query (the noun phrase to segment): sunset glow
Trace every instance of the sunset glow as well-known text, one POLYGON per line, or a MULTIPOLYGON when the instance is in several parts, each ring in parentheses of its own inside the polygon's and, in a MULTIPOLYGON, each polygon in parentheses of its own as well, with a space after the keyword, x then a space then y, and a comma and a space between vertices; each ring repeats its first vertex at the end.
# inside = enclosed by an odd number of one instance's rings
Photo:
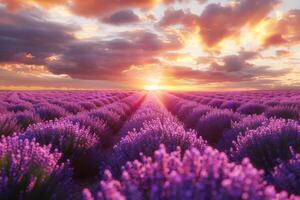
POLYGON ((300 62, 299 57, 300 45, 300 4, 295 0, 263 0, 259 1, 245 0, 182 0, 151 0, 139 1, 125 0, 121 2, 100 0, 96 1, 58 0, 49 1, 35 0, 28 1, 22 0, 1 0, 0 5, 0 84, 1 88, 34 88, 121 89, 162 90, 235 90, 270 89, 295 89, 300 87, 300 62), (159 78, 159 83, 153 82, 152 78, 159 78))
POLYGON ((160 90, 160 86, 158 85, 146 85, 144 88, 145 90, 150 91, 156 91, 160 90))

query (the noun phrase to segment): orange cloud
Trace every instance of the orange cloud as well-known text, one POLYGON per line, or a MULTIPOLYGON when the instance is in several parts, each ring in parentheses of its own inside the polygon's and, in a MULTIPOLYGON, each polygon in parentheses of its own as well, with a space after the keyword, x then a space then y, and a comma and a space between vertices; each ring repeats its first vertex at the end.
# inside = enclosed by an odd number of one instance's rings
POLYGON ((70 1, 66 0, 3 0, 3 2, 9 9, 14 10, 22 8, 27 6, 31 4, 37 4, 43 7, 48 8, 54 6, 60 5, 64 5, 70 8, 75 14, 87 17, 97 17, 104 16, 108 14, 112 14, 113 12, 128 8, 149 9, 161 3, 170 4, 168 3, 173 3, 176 1, 189 1, 187 0, 121 0, 123 1, 117 0, 74 0, 70 1))
POLYGON ((240 1, 223 6, 220 4, 209 4, 205 9, 199 18, 200 34, 201 37, 206 46, 210 48, 216 46, 226 38, 233 37, 240 34, 241 29, 245 26, 253 26, 257 24, 267 16, 280 1, 278 0, 242 0, 240 1))
POLYGON ((266 31, 270 31, 270 33, 264 39, 263 43, 263 47, 277 46, 284 45, 294 45, 300 43, 300 10, 298 10, 294 9, 289 11, 282 16, 279 20, 269 20, 271 21, 270 26, 266 27, 266 31))
POLYGON ((47 8, 52 6, 55 5, 61 4, 67 2, 64 0, 3 0, 3 2, 10 10, 14 10, 19 9, 29 4, 31 4, 35 3, 47 8))

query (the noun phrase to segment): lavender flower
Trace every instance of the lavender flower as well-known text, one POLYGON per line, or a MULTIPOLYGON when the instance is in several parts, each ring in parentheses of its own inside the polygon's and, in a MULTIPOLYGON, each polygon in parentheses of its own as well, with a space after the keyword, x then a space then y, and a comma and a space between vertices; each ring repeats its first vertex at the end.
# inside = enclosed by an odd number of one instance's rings
POLYGON ((91 110, 96 109, 96 105, 90 102, 83 102, 79 103, 81 107, 85 109, 86 110, 90 111, 91 110))
POLYGON ((121 141, 114 146, 113 151, 111 158, 110 165, 114 168, 115 174, 118 174, 120 167, 128 161, 131 161, 139 158, 139 154, 142 153, 148 156, 153 156, 154 151, 158 149, 160 144, 164 144, 169 152, 175 151, 178 146, 182 148, 183 151, 189 148, 194 147, 202 151, 206 144, 201 138, 197 138, 196 133, 191 131, 188 132, 184 130, 185 129, 172 118, 168 118, 163 121, 158 119, 147 122, 145 122, 143 128, 138 131, 134 130, 134 131, 128 133, 128 135, 121 139, 121 141))
POLYGON ((105 172, 104 179, 100 184, 100 188, 95 196, 87 189, 83 189, 83 199, 88 200, 94 199, 98 200, 107 199, 124 199, 133 200, 148 199, 152 200, 157 199, 171 200, 192 199, 196 200, 231 199, 247 199, 252 200, 275 199, 288 199, 286 193, 277 194, 272 186, 267 186, 262 177, 262 172, 255 169, 250 163, 248 159, 243 160, 241 165, 236 165, 229 162, 225 154, 217 152, 211 148, 206 148, 203 153, 194 148, 183 153, 180 149, 168 154, 165 147, 161 146, 159 150, 155 151, 153 159, 150 157, 142 156, 139 161, 128 162, 123 169, 121 180, 119 181, 113 179, 109 171, 105 172))
POLYGON ((237 137, 239 136, 243 136, 247 130, 253 130, 259 127, 264 124, 266 124, 268 123, 268 119, 263 115, 250 115, 241 119, 241 121, 232 123, 232 128, 225 131, 224 132, 222 137, 217 146, 218 146, 218 149, 225 151, 227 151, 231 149, 229 148, 234 148, 233 146, 233 142, 236 141, 237 137))
POLYGON ((3 114, 8 112, 7 109, 7 108, 4 104, 3 106, 0 102, 0 114, 3 114))
POLYGON ((20 112, 32 110, 33 108, 32 104, 28 102, 19 102, 21 103, 17 103, 9 107, 8 110, 11 112, 20 112))
POLYGON ((79 112, 83 111, 83 109, 79 104, 75 103, 64 103, 62 106, 66 111, 73 114, 77 114, 79 112))
POLYGON ((291 156, 291 148, 296 152, 300 152, 300 125, 295 121, 287 121, 280 119, 272 119, 269 123, 254 130, 249 130, 242 136, 238 137, 237 141, 234 143, 234 147, 231 153, 232 159, 236 161, 240 161, 247 156, 251 161, 253 165, 261 169, 265 169, 267 173, 275 166, 281 162, 278 160, 288 160, 291 156))
POLYGON ((12 114, 6 114, 4 115, 0 115, 0 136, 7 136, 11 135, 15 132, 21 131, 19 130, 21 129, 20 127, 17 120, 14 118, 12 114))
POLYGON ((225 101, 225 103, 224 101, 220 107, 222 109, 226 109, 236 111, 240 106, 242 104, 236 101, 225 101))
POLYGON ((41 121, 40 117, 33 112, 31 111, 27 111, 23 112, 19 112, 15 114, 15 116, 17 123, 21 129, 22 130, 26 130, 29 125, 35 124, 41 121))
POLYGON ((51 150, 54 151, 58 149, 62 154, 60 162, 64 162, 68 159, 70 159, 72 167, 74 168, 74 173, 75 177, 82 178, 95 175, 97 172, 101 158, 101 154, 96 150, 97 142, 97 138, 95 135, 91 134, 85 129, 81 129, 79 125, 74 125, 66 121, 57 121, 41 124, 37 124, 30 127, 22 134, 18 135, 22 139, 27 139, 31 141, 34 140, 42 145, 47 145, 51 144, 51 150))
POLYGON ((300 189, 299 191, 300 185, 300 154, 295 154, 290 160, 283 162, 277 166, 275 168, 273 172, 272 173, 272 181, 279 190, 285 190, 293 194, 300 195, 300 189))
POLYGON ((212 107, 218 108, 223 104, 223 100, 218 99, 214 99, 212 100, 207 104, 212 107))
POLYGON ((8 137, 2 139, 0 143, 0 195, 2 200, 21 199, 27 200, 32 199, 67 199, 68 197, 71 183, 72 171, 69 167, 68 162, 65 164, 57 165, 58 161, 60 158, 60 154, 55 151, 50 154, 50 146, 41 146, 33 141, 21 140, 17 137, 8 137))
POLYGON ((40 106, 36 108, 36 113, 39 114, 40 118, 45 121, 58 119, 66 116, 66 113, 64 109, 58 106, 56 106, 52 104, 43 104, 45 105, 40 105, 40 106))
POLYGON ((102 120, 112 129, 114 133, 118 131, 120 127, 121 116, 117 113, 113 111, 106 108, 104 108, 97 110, 93 111, 88 114, 91 117, 100 120, 102 120))
POLYGON ((195 107, 187 116, 184 121, 184 123, 187 127, 192 128, 194 128, 196 125, 198 121, 201 117, 205 115, 210 111, 211 111, 211 108, 206 106, 198 105, 200 106, 195 107))
POLYGON ((299 118, 299 109, 297 109, 297 107, 279 106, 274 106, 276 107, 269 108, 265 113, 265 115, 269 118, 273 117, 287 119, 291 119, 298 120, 299 118))
POLYGON ((217 143, 222 137, 224 135, 222 135, 224 131, 231 128, 232 122, 235 122, 240 120, 240 116, 228 110, 212 110, 212 111, 208 113, 204 116, 200 118, 198 122, 197 121, 196 129, 200 136, 204 137, 202 138, 208 141, 208 143, 213 145, 217 143))
POLYGON ((263 113, 266 109, 266 107, 264 105, 256 103, 244 103, 246 104, 242 104, 237 110, 239 112, 243 114, 249 115, 252 114, 258 114, 258 115, 263 113))
POLYGON ((80 128, 88 129, 91 134, 93 134, 97 136, 99 142, 102 149, 105 149, 111 147, 113 142, 113 136, 114 136, 112 131, 105 121, 101 119, 91 117, 86 114, 79 114, 81 115, 72 116, 67 118, 68 121, 75 125, 77 124, 81 127, 80 128))

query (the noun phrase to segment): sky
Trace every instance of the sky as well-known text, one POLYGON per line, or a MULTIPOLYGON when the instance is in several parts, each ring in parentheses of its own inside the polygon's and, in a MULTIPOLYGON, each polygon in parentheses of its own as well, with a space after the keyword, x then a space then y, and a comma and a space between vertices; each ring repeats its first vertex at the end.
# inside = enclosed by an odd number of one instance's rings
POLYGON ((195 90, 204 91, 211 90, 300 89, 300 5, 299 0, 108 0, 0 0, 0 89, 100 89, 195 90))

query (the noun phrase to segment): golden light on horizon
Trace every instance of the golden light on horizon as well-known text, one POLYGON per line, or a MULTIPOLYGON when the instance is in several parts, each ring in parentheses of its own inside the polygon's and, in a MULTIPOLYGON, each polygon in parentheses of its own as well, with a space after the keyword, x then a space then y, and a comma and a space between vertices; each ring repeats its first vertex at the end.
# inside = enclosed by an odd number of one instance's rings
POLYGON ((144 88, 144 90, 151 91, 156 91, 161 90, 161 87, 158 85, 145 85, 144 88))

